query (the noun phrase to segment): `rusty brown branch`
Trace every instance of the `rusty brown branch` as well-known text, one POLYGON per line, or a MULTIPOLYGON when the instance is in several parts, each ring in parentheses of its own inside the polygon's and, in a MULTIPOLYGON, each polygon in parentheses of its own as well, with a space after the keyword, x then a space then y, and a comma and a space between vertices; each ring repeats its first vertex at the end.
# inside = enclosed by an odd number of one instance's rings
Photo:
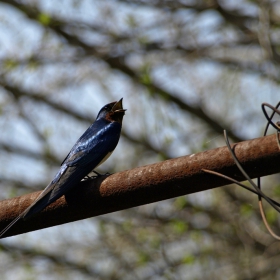
MULTIPOLYGON (((228 184, 227 180, 203 172, 202 169, 214 170, 240 181, 244 179, 234 162, 226 146, 200 153, 169 160, 125 171, 106 177, 100 177, 95 180, 81 182, 75 189, 49 206, 37 216, 27 221, 19 221, 4 237, 15 235, 61 224, 129 208, 179 196, 206 190, 228 184)), ((233 145, 234 152, 248 174, 252 178, 269 175, 280 172, 280 153, 274 135, 264 137, 242 142, 233 145)), ((40 192, 36 192, 0 202, 0 229, 4 227, 30 205, 40 192)))

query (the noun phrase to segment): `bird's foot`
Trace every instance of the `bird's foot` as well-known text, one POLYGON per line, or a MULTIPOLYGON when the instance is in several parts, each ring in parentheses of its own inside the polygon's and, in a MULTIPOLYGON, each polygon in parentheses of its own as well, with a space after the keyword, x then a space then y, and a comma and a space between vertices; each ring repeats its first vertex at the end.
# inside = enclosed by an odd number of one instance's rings
POLYGON ((113 175, 111 173, 107 172, 103 174, 100 173, 94 170, 92 172, 96 174, 97 176, 97 177, 102 176, 106 176, 113 175))
POLYGON ((93 180, 97 178, 99 176, 90 176, 89 175, 85 176, 82 180, 83 181, 93 180))
POLYGON ((103 174, 100 173, 94 170, 92 172, 96 174, 97 175, 91 175, 93 176, 87 175, 82 179, 83 181, 92 180, 97 178, 101 176, 107 176, 112 175, 111 173, 107 172, 103 174))

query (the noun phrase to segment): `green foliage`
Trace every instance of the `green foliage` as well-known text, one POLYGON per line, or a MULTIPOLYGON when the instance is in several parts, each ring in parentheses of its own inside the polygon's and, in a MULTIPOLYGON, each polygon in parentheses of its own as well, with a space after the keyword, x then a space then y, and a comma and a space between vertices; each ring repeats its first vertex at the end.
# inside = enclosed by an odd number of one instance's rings
POLYGON ((274 186, 273 191, 274 195, 277 195, 275 196, 280 197, 280 184, 278 184, 274 186))
POLYGON ((144 85, 149 86, 151 83, 152 82, 150 72, 150 67, 147 63, 147 65, 144 65, 141 70, 140 80, 144 85))
POLYGON ((269 223, 275 223, 277 221, 279 213, 276 212, 275 209, 270 208, 266 210, 265 211, 266 218, 269 223))
POLYGON ((179 197, 174 200, 174 204, 177 209, 180 210, 184 209, 188 204, 188 202, 186 198, 187 197, 182 196, 180 197, 179 197))
POLYGON ((253 214, 253 210, 252 205, 247 204, 243 204, 240 209, 241 216, 242 215, 249 216, 253 214))
POLYGON ((42 25, 46 26, 50 25, 51 21, 51 16, 49 14, 45 13, 42 13, 38 14, 38 20, 42 25))
POLYGON ((126 21, 129 26, 129 27, 134 28, 136 28, 138 26, 136 18, 131 14, 126 17, 126 21))
POLYGON ((182 234, 188 230, 188 226, 184 221, 178 220, 173 220, 171 223, 172 229, 176 232, 174 233, 182 234))
POLYGON ((16 60, 10 59, 5 59, 3 63, 3 68, 7 70, 8 71, 10 71, 18 67, 18 62, 16 60))
POLYGON ((138 257, 138 264, 142 266, 148 263, 150 259, 149 255, 147 253, 143 252, 139 252, 138 257))
POLYGON ((182 262, 182 263, 190 265, 194 263, 195 261, 195 257, 193 255, 187 254, 187 255, 183 257, 182 262))

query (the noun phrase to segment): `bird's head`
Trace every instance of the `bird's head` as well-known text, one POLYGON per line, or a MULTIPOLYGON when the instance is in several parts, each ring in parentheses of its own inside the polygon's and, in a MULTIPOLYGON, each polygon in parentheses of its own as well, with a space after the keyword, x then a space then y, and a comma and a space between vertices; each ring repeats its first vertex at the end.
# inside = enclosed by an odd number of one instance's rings
POLYGON ((126 110, 127 109, 123 109, 122 102, 123 97, 119 101, 110 103, 101 108, 101 109, 98 114, 97 119, 105 118, 106 119, 111 122, 117 121, 117 122, 121 123, 126 110))

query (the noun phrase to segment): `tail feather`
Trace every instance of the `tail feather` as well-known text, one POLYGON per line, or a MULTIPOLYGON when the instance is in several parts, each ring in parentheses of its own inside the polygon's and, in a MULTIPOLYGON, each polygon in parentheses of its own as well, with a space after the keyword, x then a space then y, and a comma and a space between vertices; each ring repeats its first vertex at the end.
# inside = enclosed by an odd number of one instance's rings
POLYGON ((0 232, 0 240, 4 234, 18 221, 20 220, 21 216, 21 215, 16 218, 6 227, 0 232))
POLYGON ((63 172, 60 170, 59 176, 56 176, 56 180, 54 180, 44 189, 30 206, 22 213, 16 218, 4 229, 0 233, 0 238, 20 219, 27 220, 45 208, 50 204, 62 196, 80 181, 85 176, 93 169, 90 167, 84 168, 70 167, 63 167, 63 172))

